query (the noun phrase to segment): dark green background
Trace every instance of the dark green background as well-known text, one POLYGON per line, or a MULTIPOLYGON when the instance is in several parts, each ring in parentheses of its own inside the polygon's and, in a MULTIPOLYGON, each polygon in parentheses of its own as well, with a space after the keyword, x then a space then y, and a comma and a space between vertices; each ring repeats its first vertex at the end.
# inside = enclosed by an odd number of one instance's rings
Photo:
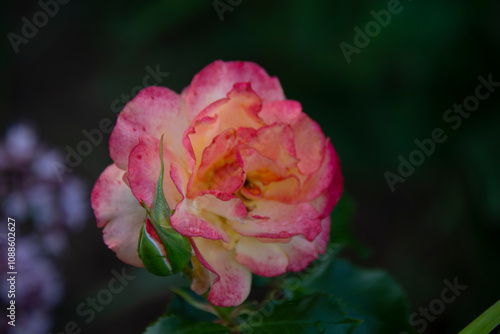
MULTIPOLYGON (((142 83, 146 65, 170 73, 161 84, 180 92, 197 72, 216 59, 254 61, 279 78, 288 98, 300 101, 305 111, 320 124, 340 155, 345 182, 345 192, 356 205, 353 228, 358 239, 370 249, 370 256, 362 259, 348 249, 342 254, 358 264, 386 269, 407 290, 413 312, 440 297, 444 279, 457 280, 468 287, 427 329, 427 333, 456 333, 500 297, 500 154, 500 91, 494 93, 455 131, 442 120, 445 111, 475 92, 479 74, 500 81, 500 3, 496 1, 402 1, 403 12, 393 16, 391 21, 348 65, 339 46, 341 42, 353 44, 355 26, 362 28, 372 19, 369 11, 386 9, 388 1, 258 1, 244 0, 220 19, 211 1, 93 1, 73 0, 61 6, 58 14, 15 54, 6 36, 8 32, 20 33, 23 15, 29 18, 40 9, 35 0, 3 2, 1 117, 2 133, 7 125, 20 120, 28 120, 35 124, 43 140, 63 149, 68 145, 74 148, 83 139, 82 130, 97 128, 102 118, 117 118, 110 105, 113 101, 142 83), (393 194, 382 174, 397 171, 399 154, 407 157, 416 147, 413 140, 428 138, 436 127, 443 128, 448 137, 404 183, 398 183, 393 194)), ((103 244, 93 219, 89 219, 87 229, 75 239, 63 269, 67 276, 67 299, 57 311, 55 332, 61 331, 68 320, 77 320, 85 333, 138 333, 162 312, 168 295, 162 281, 140 270, 134 287, 126 289, 89 325, 74 313, 78 304, 108 284, 111 268, 121 269, 122 265, 103 244)), ((105 139, 73 172, 88 181, 89 190, 101 171, 111 162, 105 139)))

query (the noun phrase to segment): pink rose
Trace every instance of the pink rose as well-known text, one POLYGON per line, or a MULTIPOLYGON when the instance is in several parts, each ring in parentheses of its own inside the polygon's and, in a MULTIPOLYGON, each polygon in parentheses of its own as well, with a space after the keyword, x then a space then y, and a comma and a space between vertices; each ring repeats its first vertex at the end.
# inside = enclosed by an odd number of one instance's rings
POLYGON ((171 218, 172 227, 190 240, 195 255, 192 259, 194 277, 192 289, 200 295, 211 286, 208 301, 219 306, 234 306, 243 302, 250 292, 251 273, 268 277, 303 269, 325 251, 330 229, 330 213, 342 193, 343 185, 339 159, 329 139, 325 137, 319 126, 303 112, 300 103, 286 99, 277 78, 271 77, 259 66, 250 62, 228 62, 216 61, 198 73, 180 95, 164 87, 149 87, 142 90, 120 113, 110 139, 110 154, 114 163, 107 167, 95 184, 91 199, 98 226, 103 228, 104 240, 122 261, 137 266, 144 266, 137 252, 139 234, 146 215, 140 201, 151 207, 160 170, 159 141, 163 134, 163 158, 165 165, 163 188, 168 205, 176 210, 171 218))

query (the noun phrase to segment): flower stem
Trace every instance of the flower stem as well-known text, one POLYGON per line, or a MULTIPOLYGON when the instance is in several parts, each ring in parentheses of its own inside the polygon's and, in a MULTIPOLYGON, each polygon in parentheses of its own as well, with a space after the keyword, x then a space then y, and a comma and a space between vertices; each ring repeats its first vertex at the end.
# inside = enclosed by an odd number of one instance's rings
POLYGON ((193 270, 186 265, 183 269, 182 271, 185 276, 191 281, 193 281, 193 270))
MULTIPOLYGON (((216 314, 225 326, 227 326, 230 330, 231 328, 231 333, 237 333, 237 323, 236 323, 232 313, 233 309, 233 308, 215 306, 209 302, 209 304, 213 310, 214 314, 216 314)), ((208 302, 208 291, 202 295, 208 302)))
POLYGON ((229 324, 228 325, 233 323, 233 320, 230 313, 228 313, 226 308, 219 307, 214 305, 212 305, 213 308, 221 320, 227 324, 229 324))
POLYGON ((473 321, 465 328, 458 334, 479 334, 488 333, 494 329, 500 322, 500 299, 492 306, 483 313, 473 321))
POLYGON ((219 315, 214 309, 212 305, 200 302, 191 297, 190 295, 181 289, 175 288, 170 288, 171 291, 175 293, 182 298, 189 304, 195 308, 212 314, 216 316, 220 316, 219 315))

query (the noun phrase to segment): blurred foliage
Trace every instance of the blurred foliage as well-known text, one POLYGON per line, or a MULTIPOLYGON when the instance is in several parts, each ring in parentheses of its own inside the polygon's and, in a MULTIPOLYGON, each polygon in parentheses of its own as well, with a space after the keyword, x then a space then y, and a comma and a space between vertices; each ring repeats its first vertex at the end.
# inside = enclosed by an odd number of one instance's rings
POLYGON ((232 329, 231 333, 350 333, 355 334, 416 333, 410 323, 410 311, 407 297, 398 283, 384 271, 358 268, 345 260, 336 258, 341 247, 330 243, 326 253, 301 273, 288 273, 273 279, 267 287, 266 297, 256 299, 253 291, 248 301, 237 307, 217 307, 218 313, 201 298, 190 291, 176 290, 176 296, 172 299, 164 316, 149 327, 145 333, 185 333, 218 332, 222 329, 209 323, 214 321, 214 314, 219 314, 220 320, 216 320, 232 329))
POLYGON ((144 333, 145 334, 183 333, 184 334, 193 333, 207 334, 205 333, 218 334, 227 334, 227 328, 221 325, 210 322, 194 322, 183 319, 179 316, 173 315, 169 315, 161 318, 147 329, 144 333))
POLYGON ((349 316, 362 321, 359 327, 354 330, 353 334, 398 333, 402 332, 415 333, 409 322, 410 311, 406 295, 396 281, 383 271, 358 268, 352 265, 347 261, 332 257, 324 258, 313 273, 304 279, 299 288, 298 294, 308 295, 319 290, 329 294, 341 301, 349 316))
POLYGON ((299 333, 328 333, 351 334, 362 321, 350 318, 342 302, 333 296, 319 293, 314 293, 300 300, 294 301, 270 302, 267 306, 273 306, 269 307, 264 306, 262 312, 260 318, 245 323, 241 328, 243 333, 269 334, 276 333, 290 334, 299 333))
MULTIPOLYGON (((407 290, 413 311, 439 296, 444 279, 456 277, 470 287, 429 326, 428 333, 455 333, 499 298, 500 177, 499 92, 494 93, 454 132, 442 120, 445 111, 474 93, 478 76, 491 74, 500 82, 500 3, 496 1, 402 1, 403 11, 393 16, 390 22, 348 65, 338 45, 342 42, 353 44, 355 26, 362 28, 372 19, 370 11, 386 9, 388 1, 284 1, 244 0, 231 11, 225 12, 222 23, 210 0, 157 1, 71 1, 59 7, 59 11, 16 55, 6 37, 2 43, 0 114, 2 127, 24 118, 37 125, 41 137, 64 150, 66 146, 74 147, 85 138, 81 131, 97 128, 102 118, 116 119, 111 104, 142 84, 148 66, 170 73, 160 84, 180 92, 197 72, 215 59, 255 61, 280 79, 288 98, 300 101, 305 111, 320 124, 341 157, 346 190, 351 198, 341 200, 332 217, 356 208, 352 230, 342 222, 333 222, 332 239, 344 242, 350 233, 370 251, 371 257, 360 257, 348 247, 343 253, 355 262, 387 270, 407 290), (448 137, 404 183, 398 183, 392 194, 383 176, 385 171, 397 171, 399 154, 407 157, 416 147, 413 140, 428 138, 436 127, 444 128, 448 137)), ((86 232, 76 241, 65 269, 68 277, 68 301, 56 315, 59 322, 54 330, 62 330, 66 322, 75 317, 75 306, 88 295, 95 294, 103 277, 108 280, 110 268, 122 265, 101 242, 102 234, 90 220, 86 232)), ((96 333, 109 331, 139 332, 160 314, 168 297, 166 288, 159 293, 146 291, 136 305, 125 308, 113 303, 84 329, 96 333)), ((40 9, 36 0, 2 2, 4 37, 10 32, 21 33, 23 15, 29 18, 40 9)), ((105 138, 73 172, 85 178, 90 187, 110 160, 105 138)), ((148 287, 152 278, 144 274, 136 283, 148 287)), ((133 290, 125 290, 120 298, 131 295, 133 290)))

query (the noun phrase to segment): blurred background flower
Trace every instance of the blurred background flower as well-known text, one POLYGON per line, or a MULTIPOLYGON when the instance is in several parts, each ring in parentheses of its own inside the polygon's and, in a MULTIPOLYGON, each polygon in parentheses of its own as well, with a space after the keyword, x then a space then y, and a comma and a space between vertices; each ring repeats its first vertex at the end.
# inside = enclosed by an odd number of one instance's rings
MULTIPOLYGON (((1 244, 2 248, 1 267, 2 273, 17 272, 15 285, 16 289, 15 296, 17 315, 15 327, 7 326, 6 320, 1 322, 2 333, 48 333, 53 326, 52 313, 55 307, 62 301, 65 290, 62 270, 67 254, 71 238, 81 230, 88 214, 88 191, 82 181, 74 176, 69 176, 61 183, 52 169, 52 162, 62 162, 62 155, 56 150, 40 142, 33 127, 23 123, 18 123, 7 128, 4 139, 0 142, 0 194, 1 216, 7 227, 8 216, 16 220, 15 242, 16 256, 15 270, 7 270, 7 252, 6 235, 2 235, 1 244)), ((7 307, 10 301, 7 295, 10 283, 4 278, 0 283, 2 307, 7 307)))

